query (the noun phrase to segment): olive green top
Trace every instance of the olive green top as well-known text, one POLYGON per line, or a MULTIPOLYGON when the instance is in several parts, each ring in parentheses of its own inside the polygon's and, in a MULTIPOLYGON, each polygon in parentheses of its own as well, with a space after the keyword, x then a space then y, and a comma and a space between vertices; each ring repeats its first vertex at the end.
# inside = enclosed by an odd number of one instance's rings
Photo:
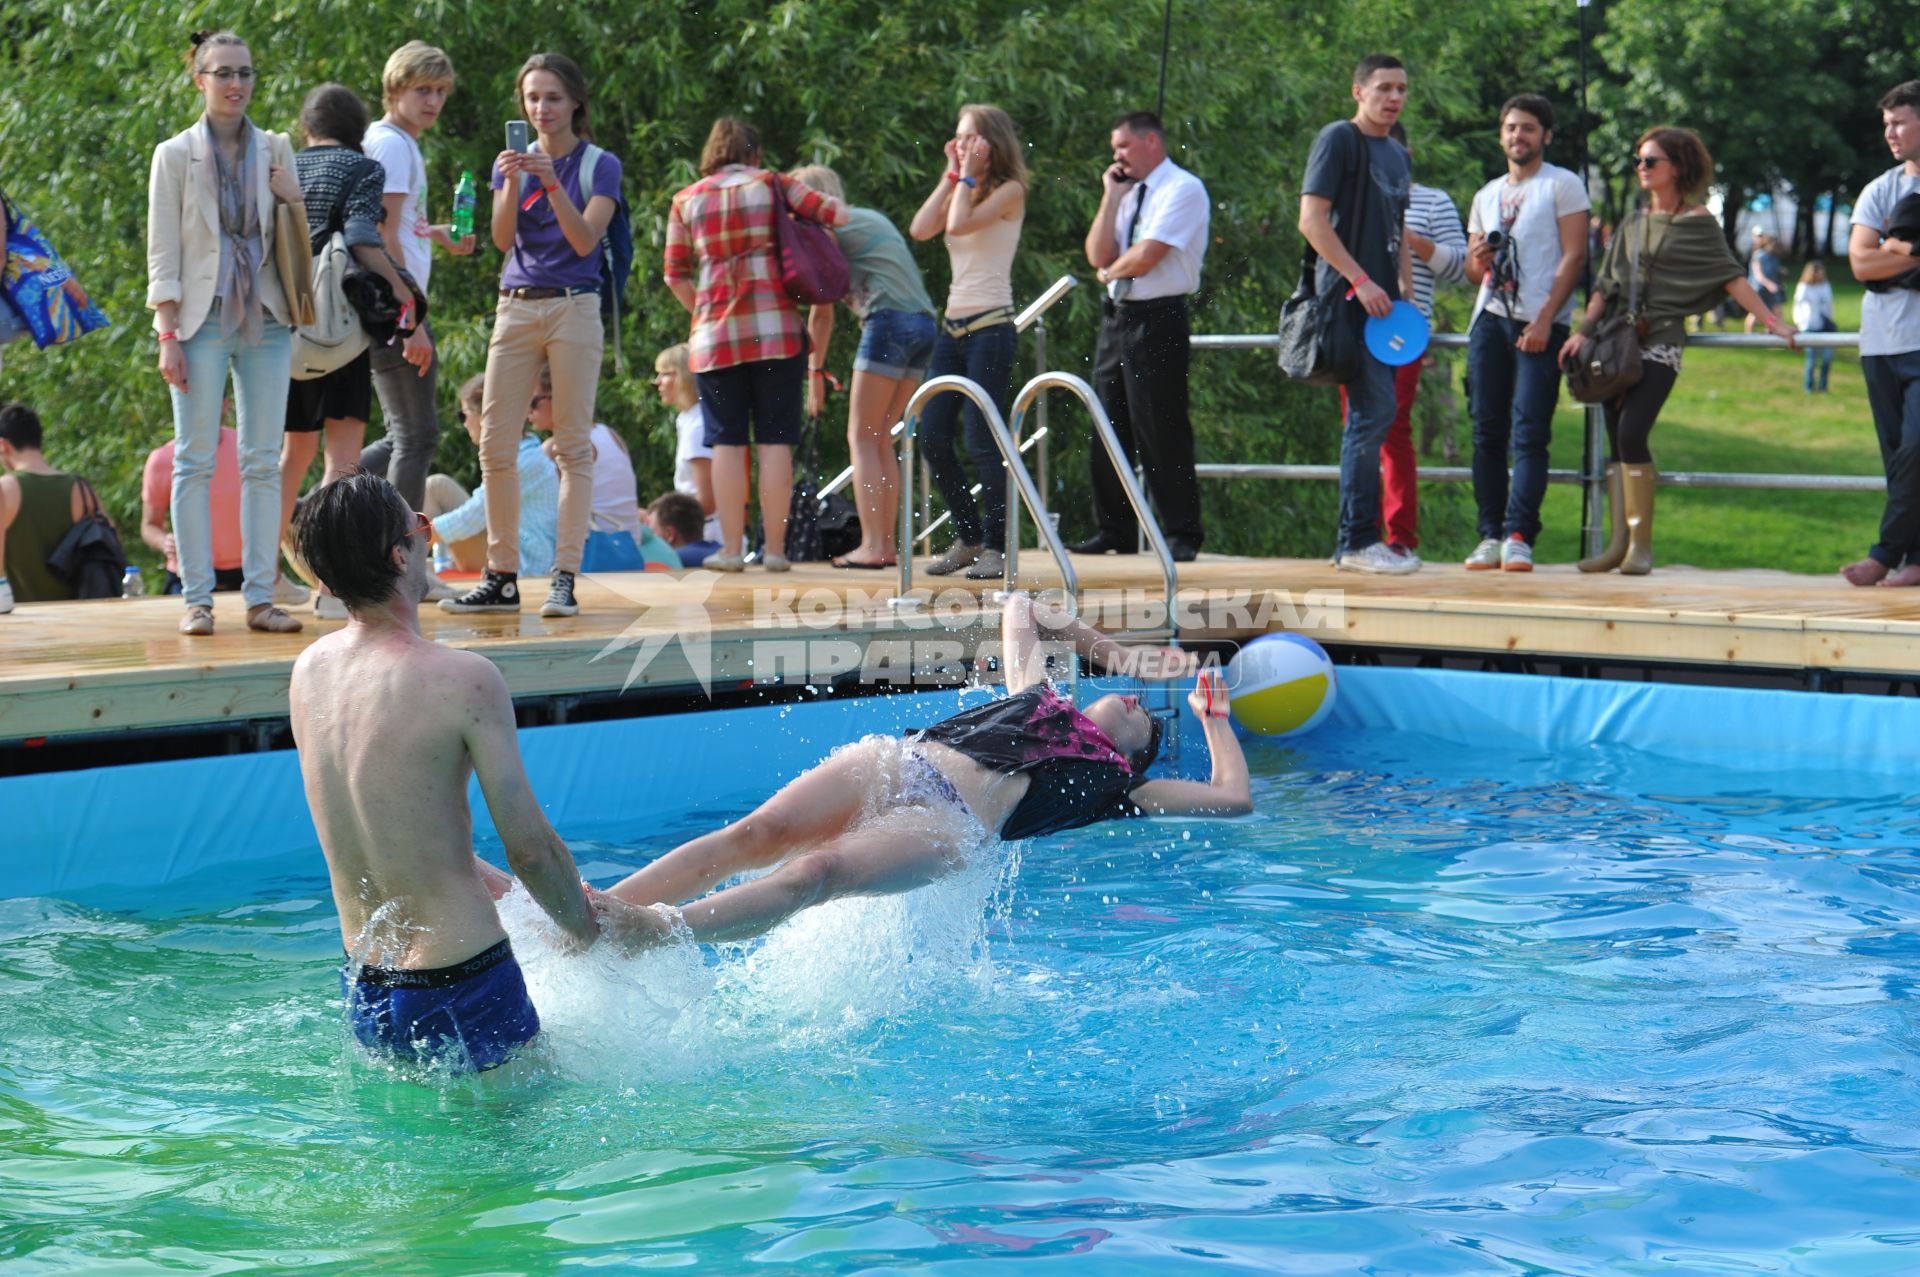
POLYGON ((57 578, 48 568, 45 561, 74 523, 71 513, 72 491, 77 480, 74 475, 20 472, 15 474, 21 494, 20 508, 6 532, 4 569, 16 600, 22 603, 69 600, 76 598, 73 587, 57 578))
MULTIPOLYGON (((1649 345, 1685 343, 1684 319, 1713 309, 1724 297, 1727 283, 1744 278, 1746 271, 1727 245, 1718 219, 1710 215, 1654 213, 1639 209, 1614 236, 1605 255, 1593 287, 1625 307, 1629 291, 1630 253, 1637 253, 1640 278, 1637 301, 1640 314, 1649 326, 1642 340, 1649 345)), ((1591 337, 1594 325, 1583 323, 1580 330, 1591 337)))

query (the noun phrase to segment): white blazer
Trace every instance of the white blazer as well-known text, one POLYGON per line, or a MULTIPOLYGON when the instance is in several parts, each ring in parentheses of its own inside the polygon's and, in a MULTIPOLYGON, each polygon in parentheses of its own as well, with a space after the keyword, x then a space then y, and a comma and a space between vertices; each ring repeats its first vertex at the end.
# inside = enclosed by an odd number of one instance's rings
MULTIPOLYGON (((217 287, 220 253, 220 234, 214 142, 204 118, 155 148, 150 175, 148 237, 149 309, 170 301, 179 305, 175 330, 181 342, 193 337, 209 314, 217 287)), ((254 181, 263 245, 256 288, 264 308, 283 325, 289 322, 289 311, 275 261, 274 197, 269 186, 269 165, 278 165, 293 173, 292 149, 286 135, 260 130, 264 153, 256 158, 254 181)))

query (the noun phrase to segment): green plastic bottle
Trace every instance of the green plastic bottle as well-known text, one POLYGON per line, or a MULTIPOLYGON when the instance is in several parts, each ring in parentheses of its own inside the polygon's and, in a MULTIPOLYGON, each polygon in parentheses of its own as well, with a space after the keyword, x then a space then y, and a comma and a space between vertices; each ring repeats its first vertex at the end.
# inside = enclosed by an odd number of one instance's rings
POLYGON ((463 238, 474 233, 477 192, 475 177, 471 170, 464 170, 455 189, 451 225, 455 238, 463 238))

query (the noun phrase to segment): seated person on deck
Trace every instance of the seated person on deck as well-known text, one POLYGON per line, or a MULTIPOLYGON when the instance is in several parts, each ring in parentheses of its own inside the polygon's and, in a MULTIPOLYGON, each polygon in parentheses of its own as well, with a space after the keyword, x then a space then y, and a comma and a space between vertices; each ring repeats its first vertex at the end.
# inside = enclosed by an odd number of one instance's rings
MULTIPOLYGON (((1228 697, 1216 671, 1209 672, 1189 698, 1204 727, 1212 761, 1210 782, 1145 778, 1158 749, 1160 724, 1132 696, 1104 695, 1082 712, 1043 679, 1048 642, 1064 644, 1109 670, 1126 649, 1076 619, 1047 608, 1038 619, 1031 599, 1016 594, 1004 606, 1001 634, 1008 695, 900 739, 872 736, 838 750, 745 818, 675 849, 607 891, 608 906, 687 902, 743 872, 772 871, 683 906, 685 922, 699 941, 734 940, 762 933, 799 910, 837 897, 906 892, 959 868, 969 843, 987 835, 1019 840, 1110 819, 1166 814, 1240 815, 1252 810, 1245 759, 1228 718, 1228 697)), ((1156 649, 1157 677, 1177 678, 1193 671, 1193 656, 1175 649, 1156 649)))
POLYGON ((574 860, 541 811, 521 762, 510 695, 499 671, 488 659, 422 638, 418 607, 427 590, 430 525, 384 479, 361 472, 314 491, 303 505, 296 532, 303 559, 349 610, 349 623, 306 648, 291 675, 290 714, 308 803, 327 863, 349 964, 341 974, 352 1030, 362 1045, 388 1058, 476 1072, 503 1063, 539 1033, 539 1021, 488 890, 495 872, 473 855, 467 777, 476 775, 510 865, 567 942, 584 949, 605 933, 614 940, 636 927, 667 935, 667 921, 654 911, 619 907, 606 918, 584 892, 574 860))

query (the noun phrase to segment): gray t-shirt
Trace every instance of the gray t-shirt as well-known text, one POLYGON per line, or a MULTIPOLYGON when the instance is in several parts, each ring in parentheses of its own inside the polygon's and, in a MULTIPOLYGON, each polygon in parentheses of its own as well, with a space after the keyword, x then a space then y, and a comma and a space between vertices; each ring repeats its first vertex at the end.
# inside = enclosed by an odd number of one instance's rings
MULTIPOLYGON (((1370 278, 1392 298, 1399 300, 1399 252, 1412 186, 1410 159, 1405 148, 1389 137, 1368 136, 1347 120, 1323 127, 1313 143, 1302 188, 1302 193, 1328 199, 1332 203, 1331 220, 1340 240, 1370 278), (1362 191, 1365 209, 1355 203, 1354 176, 1362 157, 1361 141, 1364 137, 1370 181, 1362 191)), ((1323 289, 1331 284, 1331 266, 1322 261, 1317 282, 1323 289)))
POLYGON ((901 233, 883 214, 867 208, 849 207, 847 224, 837 229, 838 242, 849 267, 849 287, 845 300, 863 318, 873 311, 894 310, 932 315, 936 313, 920 272, 901 233))
MULTIPOLYGON (((1863 293, 1859 353, 1863 356, 1895 355, 1920 349, 1920 291, 1902 288, 1884 292, 1867 291, 1863 293)), ((1868 227, 1883 235, 1895 205, 1905 197, 1920 190, 1920 175, 1908 175, 1903 164, 1887 171, 1865 186, 1852 212, 1852 225, 1868 227)))

